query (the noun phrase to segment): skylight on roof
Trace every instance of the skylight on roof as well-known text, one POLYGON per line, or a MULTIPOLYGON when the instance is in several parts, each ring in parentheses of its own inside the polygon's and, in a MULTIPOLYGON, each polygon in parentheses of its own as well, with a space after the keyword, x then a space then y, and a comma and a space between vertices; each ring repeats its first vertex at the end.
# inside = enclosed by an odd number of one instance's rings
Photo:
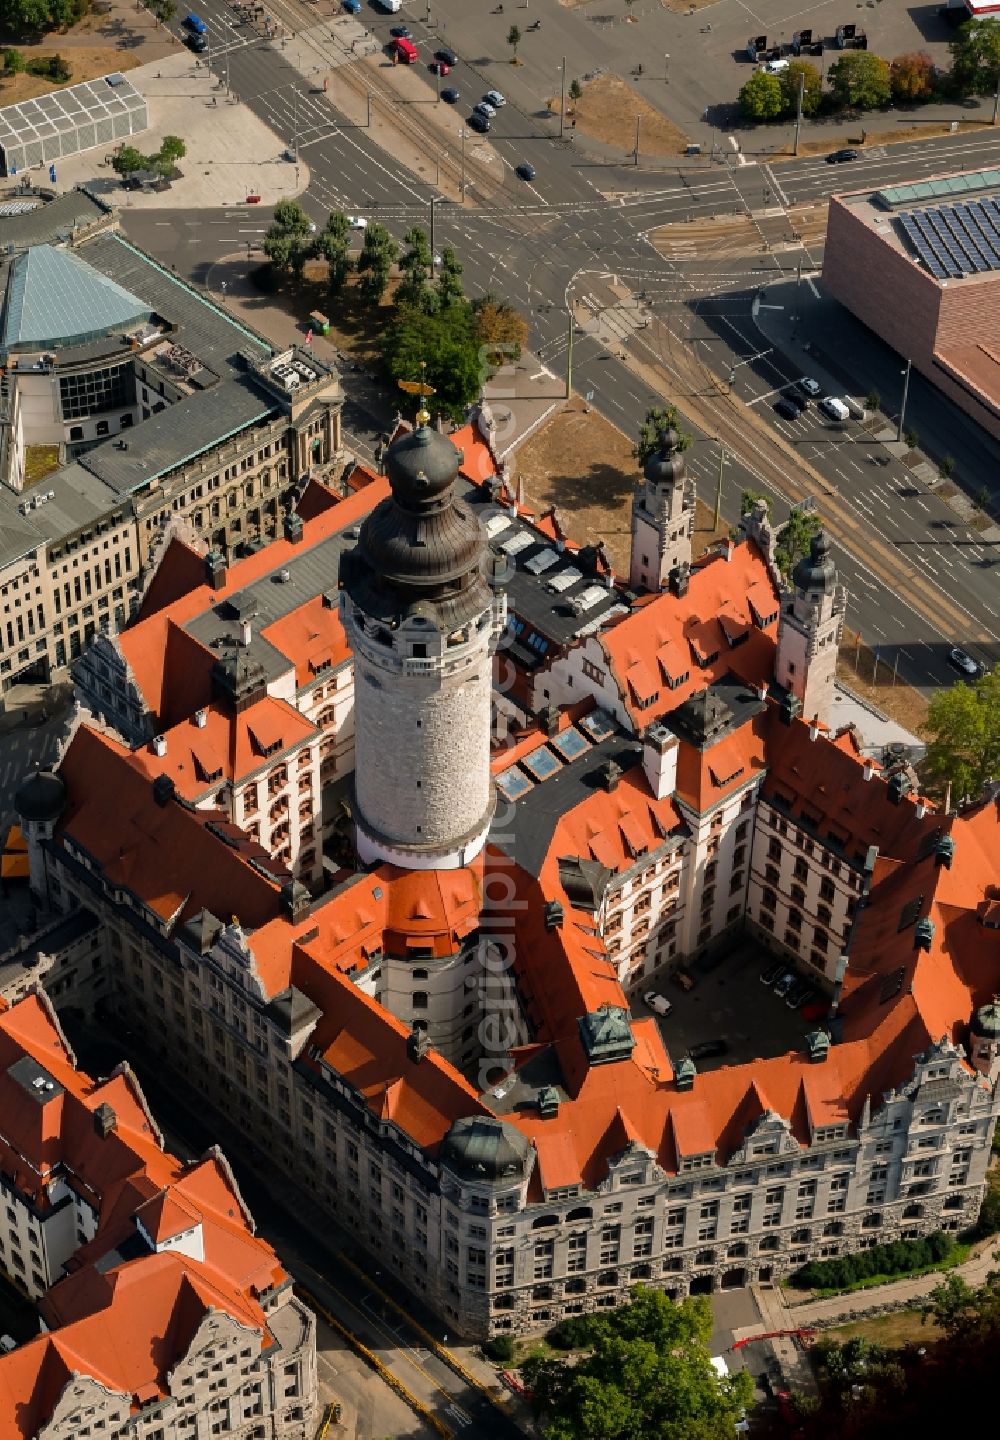
POLYGON ((552 576, 546 583, 546 588, 556 593, 564 592, 582 579, 582 573, 574 567, 568 566, 552 576))
POLYGON ((551 547, 547 547, 525 562, 525 570, 533 574, 540 574, 558 563, 559 553, 551 547))
POLYGON ((576 758, 590 748, 587 739, 576 729, 572 727, 552 739, 551 744, 566 761, 576 758))
POLYGON ((614 734, 618 727, 612 717, 605 710, 597 709, 585 716, 578 722, 580 727, 594 742, 599 742, 614 734))
POLYGON ((533 784, 532 780, 516 767, 512 767, 498 776, 496 780, 497 787, 507 800, 514 801, 531 789, 533 784))
POLYGON ((577 596, 573 597, 574 608, 581 612, 591 609, 610 594, 603 585, 590 585, 577 596))
POLYGON ((517 555, 536 542, 534 537, 529 531, 520 530, 502 542, 501 549, 509 555, 517 555))
POLYGON ((486 522, 486 529, 488 537, 491 541, 511 527, 511 517, 505 514, 498 513, 491 516, 486 522))
POLYGON ((562 767, 562 761, 544 744, 531 754, 523 759, 520 763, 538 780, 543 780, 548 778, 562 767))

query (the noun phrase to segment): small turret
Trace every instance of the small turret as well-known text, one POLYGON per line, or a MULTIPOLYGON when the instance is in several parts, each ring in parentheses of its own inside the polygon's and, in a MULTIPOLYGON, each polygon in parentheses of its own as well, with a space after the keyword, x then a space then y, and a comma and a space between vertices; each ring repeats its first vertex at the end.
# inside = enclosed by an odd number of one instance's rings
POLYGON ((693 482, 688 478, 679 434, 672 426, 660 432, 658 446, 646 461, 642 479, 635 492, 632 510, 630 570, 629 584, 632 590, 660 590, 667 585, 671 572, 687 574, 691 564, 695 492, 693 482))

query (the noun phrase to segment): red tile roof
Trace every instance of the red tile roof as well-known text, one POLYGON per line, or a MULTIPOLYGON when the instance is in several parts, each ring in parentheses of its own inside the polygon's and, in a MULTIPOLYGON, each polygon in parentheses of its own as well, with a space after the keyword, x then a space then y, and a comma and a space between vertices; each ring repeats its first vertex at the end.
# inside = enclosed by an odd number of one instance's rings
POLYGON ((313 682, 324 668, 336 668, 350 659, 350 651, 337 607, 328 605, 321 596, 317 596, 261 630, 261 635, 295 666, 296 684, 300 688, 313 682))

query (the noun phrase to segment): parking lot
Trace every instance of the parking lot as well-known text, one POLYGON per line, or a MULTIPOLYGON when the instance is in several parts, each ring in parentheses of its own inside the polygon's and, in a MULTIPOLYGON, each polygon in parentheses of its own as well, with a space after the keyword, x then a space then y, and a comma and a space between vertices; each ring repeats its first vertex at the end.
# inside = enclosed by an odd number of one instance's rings
MULTIPOLYGON (((668 998, 672 1007, 670 1014, 659 1019, 664 1042, 675 1065, 695 1045, 714 1040, 726 1041, 727 1054, 695 1061, 700 1071, 765 1058, 801 1048, 806 1034, 816 1026, 796 1010, 792 1010, 759 980, 761 972, 777 961, 774 955, 751 939, 742 935, 733 949, 709 974, 690 969, 696 980, 695 987, 687 993, 669 978, 666 971, 652 977, 648 986, 668 998)), ((652 1013, 638 995, 634 1003, 637 1013, 652 1013)))

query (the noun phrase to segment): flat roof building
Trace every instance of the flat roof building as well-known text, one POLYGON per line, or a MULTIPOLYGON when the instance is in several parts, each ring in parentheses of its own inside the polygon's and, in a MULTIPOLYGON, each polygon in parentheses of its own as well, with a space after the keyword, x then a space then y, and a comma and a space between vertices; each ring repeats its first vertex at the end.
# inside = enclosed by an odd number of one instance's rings
POLYGON ((831 197, 822 281, 829 292, 993 436, 1000 439, 1000 168, 936 178, 925 182, 831 197))
POLYGON ((148 128, 146 100, 121 73, 114 73, 0 108, 0 175, 12 175, 100 146, 112 146, 148 128))

